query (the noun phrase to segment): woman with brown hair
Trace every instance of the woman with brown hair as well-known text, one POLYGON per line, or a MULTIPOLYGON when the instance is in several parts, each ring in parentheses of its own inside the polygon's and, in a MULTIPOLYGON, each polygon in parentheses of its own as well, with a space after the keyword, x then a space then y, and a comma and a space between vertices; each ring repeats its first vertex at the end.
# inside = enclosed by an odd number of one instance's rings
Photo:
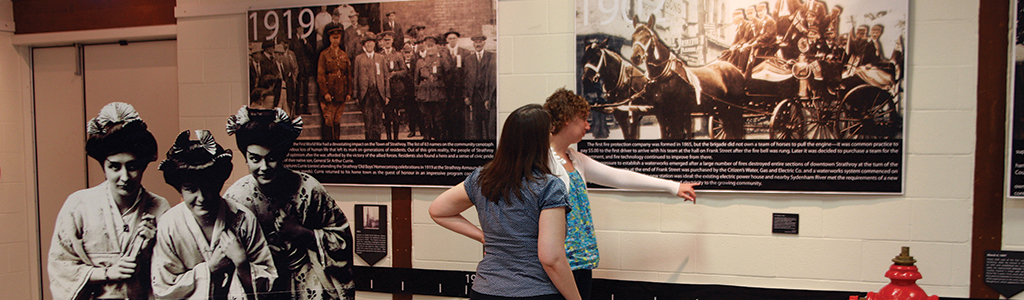
POLYGON ((471 174, 466 180, 438 196, 430 206, 429 212, 433 220, 443 227, 483 243, 485 255, 478 265, 470 299, 580 299, 564 251, 567 203, 565 185, 549 172, 547 142, 550 128, 550 116, 539 104, 530 104, 514 110, 505 123, 494 159, 471 174), (476 206, 481 226, 477 227, 460 214, 472 206, 476 206))

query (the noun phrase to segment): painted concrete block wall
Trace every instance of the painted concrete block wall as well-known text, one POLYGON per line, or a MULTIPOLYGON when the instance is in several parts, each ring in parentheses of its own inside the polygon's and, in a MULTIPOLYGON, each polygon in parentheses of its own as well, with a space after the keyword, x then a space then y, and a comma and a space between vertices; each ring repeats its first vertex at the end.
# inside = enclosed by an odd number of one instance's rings
MULTIPOLYGON (((884 273, 901 246, 910 246, 925 278, 918 282, 931 294, 965 298, 968 294, 976 81, 978 1, 911 1, 909 64, 906 194, 897 196, 725 193, 700 193, 698 204, 681 203, 676 197, 662 194, 609 191, 591 191, 591 198, 603 261, 594 275, 599 278, 798 289, 872 291, 885 284, 884 273), (802 220, 799 236, 780 236, 769 233, 772 212, 799 213, 802 220)), ((182 129, 223 128, 224 119, 245 103, 245 9, 310 4, 291 1, 179 0, 177 9, 178 23, 180 110, 182 129)), ((498 1, 500 121, 518 105, 541 102, 556 87, 574 87, 574 1, 568 0, 498 1)), ((429 203, 443 189, 416 187, 413 191, 413 263, 415 268, 461 270, 473 270, 481 254, 481 245, 436 226, 426 213, 429 203)), ((389 188, 334 186, 328 188, 352 219, 352 204, 389 204, 389 188)), ((236 159, 232 180, 246 174, 242 160, 236 159)), ((1007 232, 1022 229, 1024 221, 1010 218, 1007 232)), ((1024 211, 1020 202, 1008 201, 1008 211, 1024 211)), ((384 299, 384 295, 360 293, 360 299, 384 299)), ((234 144, 221 130, 214 130, 217 139, 234 144)), ((1023 245, 1020 239, 1007 238, 1011 245, 1023 245)), ((377 266, 390 266, 389 259, 377 266)))
MULTIPOLYGON (((782 288, 867 291, 879 289, 888 280, 882 276, 901 246, 910 246, 925 277, 920 283, 928 292, 946 296, 968 295, 972 181, 973 166, 976 71, 976 34, 978 2, 972 1, 932 1, 921 3, 912 1, 909 52, 912 79, 908 86, 907 183, 906 196, 888 196, 721 193, 701 193, 699 204, 682 203, 671 195, 593 190, 590 196, 603 259, 594 277, 665 282, 720 284, 782 288), (769 233, 772 212, 800 213, 802 221, 799 236, 779 236, 769 233)), ((558 86, 574 87, 574 0, 499 1, 499 91, 502 115, 523 104, 540 102, 558 86)), ((416 193, 414 224, 414 262, 417 267, 470 267, 479 254, 479 246, 459 236, 439 230, 424 214, 431 194, 416 193), (467 258, 461 251, 441 252, 417 241, 440 239, 448 243, 453 239, 462 247, 472 247, 473 258, 467 258), (436 255, 445 254, 447 259, 436 259, 436 255)))
POLYGON ((33 161, 31 99, 29 84, 29 50, 24 47, 13 47, 11 41, 14 29, 12 3, 8 0, 2 0, 0 4, 0 228, 4 228, 0 234, 0 291, 4 291, 4 297, 15 299, 39 299, 38 270, 32 262, 39 261, 36 244, 35 199, 35 178, 33 170, 33 161))

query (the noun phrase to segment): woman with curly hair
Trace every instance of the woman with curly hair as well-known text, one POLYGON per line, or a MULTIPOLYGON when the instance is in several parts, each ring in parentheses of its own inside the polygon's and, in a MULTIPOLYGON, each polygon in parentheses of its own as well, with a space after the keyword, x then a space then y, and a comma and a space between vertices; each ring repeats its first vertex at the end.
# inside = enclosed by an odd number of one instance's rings
POLYGON ((228 118, 227 131, 229 135, 235 135, 238 148, 243 154, 250 173, 237 181, 226 190, 224 197, 244 206, 254 213, 258 219, 273 255, 279 278, 274 284, 271 295, 280 295, 286 299, 354 299, 352 275, 353 253, 353 239, 346 217, 323 186, 313 176, 285 168, 282 162, 302 129, 302 118, 291 119, 282 109, 266 110, 242 107, 237 114, 228 118))
POLYGON ((157 142, 131 104, 113 102, 103 107, 98 116, 87 123, 86 153, 99 163, 107 180, 97 186, 75 192, 68 197, 58 215, 49 252, 48 270, 53 299, 147 299, 152 295, 149 282, 150 260, 152 252, 152 241, 157 228, 157 219, 170 207, 164 198, 149 192, 141 184, 143 175, 149 163, 156 160, 157 142))
POLYGON ((574 150, 569 146, 580 142, 590 127, 588 120, 590 107, 586 100, 570 91, 560 87, 545 101, 544 108, 552 114, 552 128, 550 140, 550 153, 549 166, 553 174, 557 176, 565 183, 571 209, 567 219, 567 232, 565 242, 565 250, 578 287, 583 299, 589 299, 592 280, 592 270, 598 266, 599 256, 586 186, 587 182, 623 189, 663 191, 682 198, 686 201, 696 201, 695 184, 687 183, 679 183, 634 172, 610 167, 574 150))

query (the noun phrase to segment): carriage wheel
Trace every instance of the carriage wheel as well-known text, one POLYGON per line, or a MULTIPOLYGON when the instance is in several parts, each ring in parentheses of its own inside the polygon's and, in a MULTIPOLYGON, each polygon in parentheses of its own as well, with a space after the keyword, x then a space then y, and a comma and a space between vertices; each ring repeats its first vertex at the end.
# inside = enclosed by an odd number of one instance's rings
POLYGON ((774 110, 769 125, 769 135, 771 139, 803 139, 806 135, 807 116, 808 112, 800 102, 790 99, 786 99, 779 103, 774 110))
POLYGON ((708 126, 709 132, 708 132, 710 139, 719 140, 726 138, 726 132, 724 124, 721 117, 717 117, 712 115, 708 117, 708 126))
POLYGON ((839 138, 850 139, 895 138, 901 131, 903 123, 901 116, 891 94, 884 90, 870 85, 861 85, 847 93, 841 105, 837 122, 839 138))
POLYGON ((805 138, 817 140, 826 139, 837 139, 838 137, 836 118, 836 114, 832 108, 834 104, 825 103, 828 100, 816 99, 811 106, 804 106, 807 119, 805 127, 806 133, 805 138))

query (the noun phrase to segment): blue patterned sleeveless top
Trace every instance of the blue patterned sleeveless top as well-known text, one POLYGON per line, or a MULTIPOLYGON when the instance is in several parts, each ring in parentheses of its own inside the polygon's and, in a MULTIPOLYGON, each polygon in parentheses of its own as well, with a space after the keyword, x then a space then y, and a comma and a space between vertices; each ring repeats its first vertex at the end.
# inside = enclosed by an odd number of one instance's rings
POLYGON ((578 171, 569 172, 570 181, 569 204, 571 208, 567 217, 566 248, 566 254, 571 270, 592 269, 597 268, 599 261, 599 253, 594 230, 586 184, 578 171))

